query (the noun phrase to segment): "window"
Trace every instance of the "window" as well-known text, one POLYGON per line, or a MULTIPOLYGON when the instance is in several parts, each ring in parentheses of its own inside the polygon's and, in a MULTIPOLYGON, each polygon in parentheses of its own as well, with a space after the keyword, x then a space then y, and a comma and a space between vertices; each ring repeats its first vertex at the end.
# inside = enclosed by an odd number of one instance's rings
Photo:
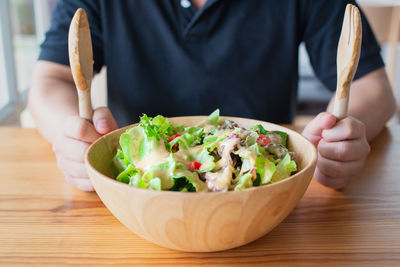
POLYGON ((18 124, 21 111, 25 108, 27 95, 31 77, 32 71, 38 55, 40 42, 43 40, 45 32, 50 24, 50 11, 56 0, 1 0, 0 3, 0 124, 18 124))
MULTIPOLYGON (((5 82, 5 70, 3 64, 0 64, 0 109, 6 105, 8 103, 9 99, 7 90, 7 86, 5 82)), ((2 54, 1 57, 2 58, 3 58, 2 54)))
POLYGON ((18 91, 22 93, 29 88, 30 76, 39 51, 39 46, 36 35, 33 5, 33 0, 10 0, 10 13, 12 38, 14 53, 15 64, 17 83, 18 91))

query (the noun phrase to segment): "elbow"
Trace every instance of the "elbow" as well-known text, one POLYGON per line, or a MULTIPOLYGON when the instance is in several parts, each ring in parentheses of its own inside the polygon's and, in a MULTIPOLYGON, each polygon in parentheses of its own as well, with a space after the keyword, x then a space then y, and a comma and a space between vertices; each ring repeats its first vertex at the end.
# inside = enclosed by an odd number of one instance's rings
POLYGON ((37 102, 39 98, 40 100, 40 85, 39 81, 42 79, 35 68, 35 69, 32 76, 31 82, 31 86, 30 86, 26 106, 34 122, 37 123, 37 112, 38 104, 37 102))
POLYGON ((387 111, 387 120, 389 120, 397 111, 396 101, 394 95, 393 96, 393 91, 390 89, 383 103, 384 103, 385 106, 387 111))
POLYGON ((30 86, 28 95, 27 100, 26 107, 29 112, 30 113, 33 120, 35 121, 35 117, 34 115, 35 113, 34 96, 37 92, 36 93, 36 88, 34 80, 34 76, 31 81, 31 85, 30 86))
POLYGON ((400 113, 400 110, 397 110, 396 102, 394 98, 391 99, 390 110, 390 117, 392 117, 396 112, 400 113))
POLYGON ((31 86, 29 89, 29 92, 27 100, 27 106, 26 106, 30 114, 33 115, 34 113, 34 109, 33 96, 35 88, 36 87, 31 86))
POLYGON ((397 108, 393 90, 387 77, 387 75, 383 68, 382 70, 375 72, 380 75, 378 77, 379 84, 378 88, 380 88, 378 95, 376 95, 376 100, 380 101, 381 105, 381 109, 385 117, 384 120, 386 123, 395 113, 397 108))

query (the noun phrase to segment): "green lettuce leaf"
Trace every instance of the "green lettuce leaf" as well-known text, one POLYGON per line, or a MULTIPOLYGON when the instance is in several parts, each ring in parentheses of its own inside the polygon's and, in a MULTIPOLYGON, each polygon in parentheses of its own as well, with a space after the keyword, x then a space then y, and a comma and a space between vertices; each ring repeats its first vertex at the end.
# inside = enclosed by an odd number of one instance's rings
POLYGON ((279 135, 280 135, 281 139, 281 144, 285 147, 287 148, 287 141, 288 137, 287 133, 280 131, 272 131, 275 133, 279 135))
POLYGON ((145 114, 143 114, 140 118, 140 126, 144 129, 145 133, 148 138, 153 137, 157 139, 158 142, 161 139, 166 139, 167 136, 170 136, 174 134, 184 130, 184 126, 174 126, 166 117, 159 115, 158 114, 155 118, 149 117, 145 114))
POLYGON ((149 181, 149 186, 148 188, 153 190, 160 191, 161 191, 161 180, 157 177, 149 181))
POLYGON ((191 192, 196 192, 196 188, 194 187, 192 183, 190 183, 188 179, 185 177, 181 177, 179 178, 173 178, 174 184, 169 190, 172 191, 191 192))
MULTIPOLYGON (((205 183, 201 181, 197 173, 195 172, 191 172, 191 171, 184 168, 179 168, 179 165, 171 177, 171 179, 174 183, 176 179, 184 177, 187 181, 187 183, 191 185, 195 190, 194 192, 196 192, 207 191, 207 187, 205 183)), ((191 192, 193 191, 189 190, 187 191, 191 192)))
POLYGON ((254 166, 253 167, 254 160, 252 160, 249 158, 241 158, 242 162, 241 171, 243 173, 250 171, 254 166))
POLYGON ((140 170, 137 169, 133 164, 129 164, 127 168, 119 174, 116 178, 116 180, 124 183, 129 184, 131 180, 132 179, 130 178, 139 173, 140 175, 140 170))
POLYGON ((212 155, 210 155, 207 149, 203 149, 200 153, 199 156, 198 161, 202 164, 199 170, 201 172, 206 172, 211 171, 215 168, 216 164, 212 155))
POLYGON ((144 131, 142 127, 137 126, 129 129, 124 133, 120 135, 120 145, 124 155, 128 163, 132 163, 134 158, 139 157, 141 142, 145 139, 145 135, 144 131))
POLYGON ((238 191, 251 187, 252 185, 252 175, 249 173, 247 173, 239 177, 238 183, 233 190, 238 191))
POLYGON ((256 170, 256 171, 260 178, 260 184, 263 185, 269 183, 272 177, 276 170, 276 168, 275 164, 266 158, 261 156, 258 156, 256 159, 256 164, 255 162, 256 170))
POLYGON ((211 113, 208 117, 208 119, 212 124, 217 125, 218 120, 220 115, 220 111, 221 110, 217 109, 211 113))
POLYGON ((182 191, 183 189, 179 186, 175 185, 177 179, 183 178, 186 179, 185 186, 188 192, 192 192, 194 187, 194 191, 204 191, 205 183, 200 180, 197 173, 189 171, 181 162, 176 161, 173 154, 171 153, 168 161, 150 166, 147 169, 142 178, 148 186, 152 186, 153 190, 158 190, 158 184, 162 191, 163 190, 182 191), (152 181, 157 178, 160 182, 152 181))
POLYGON ((220 142, 226 138, 225 136, 218 136, 210 135, 212 136, 208 136, 204 138, 203 142, 204 144, 208 144, 213 143, 220 142))
MULTIPOLYGON (((175 144, 179 144, 179 150, 183 149, 186 150, 188 149, 190 145, 189 146, 188 140, 189 142, 194 140, 195 139, 188 136, 186 136, 186 139, 184 135, 182 136, 177 137, 170 142, 169 143, 170 148, 172 149, 172 148, 175 144)), ((172 151, 173 150, 169 151, 172 152, 172 151)))
POLYGON ((154 125, 152 122, 152 117, 149 117, 145 114, 143 114, 140 118, 140 125, 144 130, 147 137, 154 137, 158 140, 160 140, 161 136, 161 130, 159 126, 160 125, 154 125))
POLYGON ((261 134, 265 135, 269 132, 268 131, 264 129, 264 127, 260 124, 253 126, 249 129, 257 131, 261 134))
POLYGON ((111 167, 112 173, 113 171, 114 176, 116 176, 127 168, 129 163, 121 149, 117 149, 117 153, 115 155, 112 160, 111 167))
MULTIPOLYGON (((154 137, 147 137, 140 142, 139 149, 138 158, 132 158, 135 160, 139 159, 143 159, 145 156, 158 149, 160 145, 164 146, 164 144, 160 144, 160 142, 154 137)), ((136 156, 135 153, 134 156, 136 156)))
POLYGON ((160 187, 162 190, 166 190, 170 189, 173 185, 173 184, 170 178, 172 174, 173 174, 175 170, 176 164, 175 160, 169 160, 169 161, 153 165, 148 167, 146 171, 143 174, 142 178, 146 183, 150 185, 150 183, 153 179, 158 178, 160 182, 160 187))
MULTIPOLYGON (((201 144, 202 139, 204 134, 204 129, 200 127, 190 127, 187 129, 186 130, 184 134, 177 138, 184 139, 185 141, 185 146, 192 147, 196 145, 201 144)), ((171 141, 172 143, 175 139, 172 141, 171 141)))
MULTIPOLYGON (((190 147, 191 146, 197 145, 202 143, 202 140, 204 136, 204 128, 200 127, 190 127, 186 129, 186 131, 185 135, 191 135, 193 139, 193 137, 194 137, 193 141, 190 143, 190 147)), ((188 139, 187 140, 188 142, 188 139)))
POLYGON ((263 156, 261 155, 266 155, 266 151, 265 148, 264 148, 257 143, 255 143, 247 148, 249 149, 249 150, 255 154, 258 155, 263 156))
POLYGON ((164 142, 154 136, 147 136, 143 127, 136 126, 129 129, 124 133, 120 137, 120 144, 123 154, 125 158, 125 164, 131 163, 136 164, 137 161, 142 159, 149 154, 156 150, 162 153, 162 152, 167 153, 164 142))
POLYGON ((284 158, 280 161, 276 167, 276 169, 271 179, 274 182, 276 182, 286 178, 290 176, 292 172, 296 171, 297 169, 297 167, 295 161, 291 160, 289 153, 287 153, 284 158))
POLYGON ((256 144, 257 141, 259 137, 259 133, 258 135, 257 133, 252 131, 252 132, 249 133, 246 138, 244 142, 245 146, 250 146, 256 144))
POLYGON ((135 186, 136 187, 143 188, 147 189, 148 188, 148 184, 142 179, 142 176, 140 172, 138 172, 134 174, 130 177, 130 180, 129 185, 135 186))
POLYGON ((287 144, 288 134, 284 132, 280 131, 267 131, 262 125, 258 124, 259 125, 252 126, 251 129, 257 131, 261 134, 266 135, 270 132, 273 132, 281 136, 282 144, 283 146, 287 147, 287 144))

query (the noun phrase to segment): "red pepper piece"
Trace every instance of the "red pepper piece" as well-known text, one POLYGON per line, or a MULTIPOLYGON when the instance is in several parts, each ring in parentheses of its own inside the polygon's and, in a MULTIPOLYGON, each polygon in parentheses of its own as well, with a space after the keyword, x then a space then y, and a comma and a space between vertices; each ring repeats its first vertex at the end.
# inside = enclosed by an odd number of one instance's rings
POLYGON ((260 134, 259 133, 259 137, 257 141, 258 144, 264 147, 265 146, 271 143, 271 141, 266 135, 260 134))
MULTIPOLYGON (((168 140, 168 142, 170 142, 176 138, 182 135, 178 134, 175 134, 171 136, 168 140)), ((175 152, 177 152, 179 149, 179 145, 178 143, 176 144, 172 147, 172 151, 175 152)))
POLYGON ((190 163, 189 168, 190 171, 195 171, 200 169, 201 165, 201 163, 199 162, 194 161, 190 163))

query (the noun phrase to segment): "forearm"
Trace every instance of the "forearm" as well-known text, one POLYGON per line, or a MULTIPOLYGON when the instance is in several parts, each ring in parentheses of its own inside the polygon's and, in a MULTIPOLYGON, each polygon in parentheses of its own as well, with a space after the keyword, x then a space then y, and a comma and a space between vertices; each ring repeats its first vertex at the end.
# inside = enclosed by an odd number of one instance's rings
POLYGON ((78 109, 77 94, 75 90, 73 80, 68 67, 58 64, 49 62, 39 61, 36 65, 32 81, 32 85, 29 96, 28 107, 30 111, 38 129, 41 133, 49 142, 53 143, 54 138, 62 126, 62 122, 65 117, 69 115, 74 115, 78 114, 78 109))
MULTIPOLYGON (((366 127, 366 133, 368 141, 371 141, 374 137, 378 135, 395 111, 395 102, 391 88, 384 69, 383 68, 370 73, 363 77, 353 82, 351 87, 348 114, 362 121, 366 127)), ((334 97, 333 96, 328 107, 328 112, 332 112, 333 110, 334 97)))

